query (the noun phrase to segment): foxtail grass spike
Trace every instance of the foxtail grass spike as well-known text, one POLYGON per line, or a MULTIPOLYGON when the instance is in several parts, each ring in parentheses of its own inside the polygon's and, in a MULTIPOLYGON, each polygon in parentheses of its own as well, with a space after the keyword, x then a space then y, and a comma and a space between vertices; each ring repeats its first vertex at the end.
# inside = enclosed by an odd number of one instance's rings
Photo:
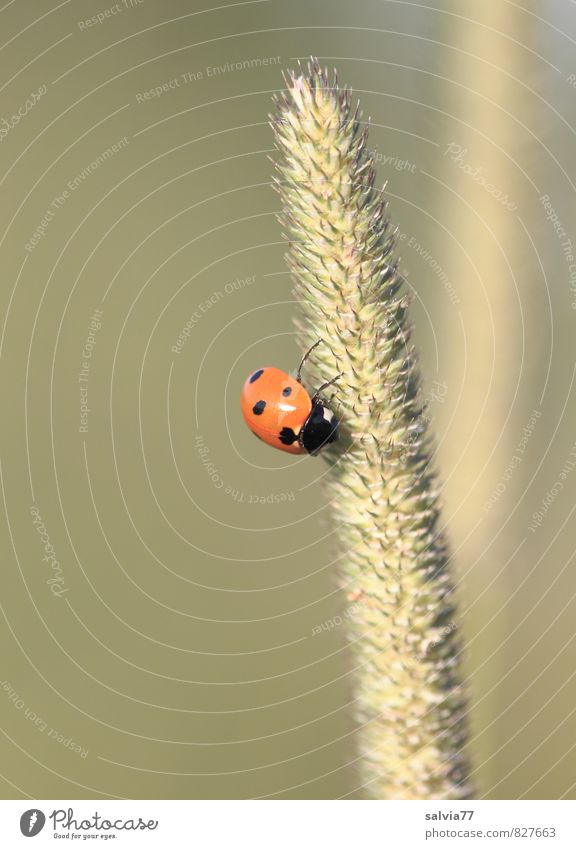
POLYGON ((419 383, 407 314, 409 302, 394 254, 394 238, 383 193, 375 188, 375 155, 367 146, 367 132, 349 89, 341 89, 313 59, 307 68, 286 74, 286 91, 277 98, 272 123, 279 155, 275 185, 282 199, 281 225, 289 237, 288 264, 293 273, 300 312, 298 323, 303 350, 322 339, 308 366, 318 384, 344 372, 335 389, 342 434, 340 441, 323 452, 330 461, 329 488, 341 555, 340 583, 348 599, 349 640, 354 653, 356 719, 362 792, 372 798, 405 799, 463 799, 471 795, 463 749, 466 740, 465 705, 459 678, 453 590, 447 569, 448 553, 440 526, 437 488, 430 464, 431 451, 420 400, 419 383))

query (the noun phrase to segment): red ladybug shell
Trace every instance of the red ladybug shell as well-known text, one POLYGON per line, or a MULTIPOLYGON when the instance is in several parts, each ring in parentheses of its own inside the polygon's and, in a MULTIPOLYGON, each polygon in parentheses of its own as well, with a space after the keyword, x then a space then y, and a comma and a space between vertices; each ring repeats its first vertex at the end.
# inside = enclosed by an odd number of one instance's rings
POLYGON ((301 429, 310 415, 312 408, 312 402, 308 393, 297 380, 278 368, 272 367, 263 367, 253 372, 245 382, 241 395, 241 407, 244 418, 250 429, 261 439, 268 444, 281 450, 295 454, 303 454, 307 453, 297 440, 301 429))

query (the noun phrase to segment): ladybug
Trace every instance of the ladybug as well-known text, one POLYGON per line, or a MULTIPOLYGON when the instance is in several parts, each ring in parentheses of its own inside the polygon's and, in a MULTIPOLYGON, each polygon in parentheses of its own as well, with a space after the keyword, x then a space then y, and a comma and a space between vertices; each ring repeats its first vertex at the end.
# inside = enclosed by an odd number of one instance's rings
POLYGON ((241 395, 241 407, 244 418, 252 432, 267 444, 289 453, 317 455, 324 445, 336 441, 338 436, 338 422, 333 413, 319 397, 322 390, 336 382, 341 375, 321 385, 312 397, 302 385, 301 371, 310 354, 322 340, 318 340, 309 350, 302 359, 295 378, 276 367, 262 367, 250 374, 243 387, 241 395))

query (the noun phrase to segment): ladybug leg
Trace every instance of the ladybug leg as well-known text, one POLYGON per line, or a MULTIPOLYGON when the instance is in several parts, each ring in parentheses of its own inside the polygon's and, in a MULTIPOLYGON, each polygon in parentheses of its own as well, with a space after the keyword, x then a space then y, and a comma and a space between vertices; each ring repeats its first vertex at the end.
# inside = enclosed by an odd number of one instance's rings
POLYGON ((322 341, 320 338, 316 343, 314 343, 310 349, 306 352, 297 370, 296 379, 298 383, 301 383, 301 372, 303 367, 305 363, 308 359, 311 353, 322 341))
POLYGON ((318 400, 320 395, 324 389, 338 381, 344 374, 344 371, 332 379, 322 384, 316 391, 314 395, 311 400, 313 404, 318 400))
POLYGON ((334 399, 335 398, 336 398, 338 393, 335 392, 331 394, 329 401, 329 405, 331 405, 334 399))

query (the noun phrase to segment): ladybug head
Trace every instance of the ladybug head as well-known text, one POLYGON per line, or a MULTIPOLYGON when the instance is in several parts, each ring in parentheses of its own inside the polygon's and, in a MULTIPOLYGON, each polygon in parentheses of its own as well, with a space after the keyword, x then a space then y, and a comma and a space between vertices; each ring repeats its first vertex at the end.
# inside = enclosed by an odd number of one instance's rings
POLYGON ((311 411, 308 417, 302 427, 299 436, 299 441, 303 448, 311 455, 317 455, 324 446, 337 440, 338 436, 338 422, 332 411, 320 400, 314 398, 311 411))

